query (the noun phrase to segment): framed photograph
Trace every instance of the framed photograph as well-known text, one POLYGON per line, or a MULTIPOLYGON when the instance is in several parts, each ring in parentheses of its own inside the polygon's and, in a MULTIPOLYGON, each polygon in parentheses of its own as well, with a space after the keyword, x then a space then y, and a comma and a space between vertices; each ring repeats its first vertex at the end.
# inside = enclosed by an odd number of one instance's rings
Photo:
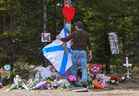
POLYGON ((43 33, 45 32, 41 33, 41 42, 51 42, 51 34, 49 33, 43 33))

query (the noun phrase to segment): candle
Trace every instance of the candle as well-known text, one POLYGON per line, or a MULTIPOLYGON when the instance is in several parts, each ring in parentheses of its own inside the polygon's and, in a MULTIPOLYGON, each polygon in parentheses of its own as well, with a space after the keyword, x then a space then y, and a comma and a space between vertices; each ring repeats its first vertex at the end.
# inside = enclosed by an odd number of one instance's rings
POLYGON ((126 57, 126 64, 129 64, 128 59, 128 57, 126 57))

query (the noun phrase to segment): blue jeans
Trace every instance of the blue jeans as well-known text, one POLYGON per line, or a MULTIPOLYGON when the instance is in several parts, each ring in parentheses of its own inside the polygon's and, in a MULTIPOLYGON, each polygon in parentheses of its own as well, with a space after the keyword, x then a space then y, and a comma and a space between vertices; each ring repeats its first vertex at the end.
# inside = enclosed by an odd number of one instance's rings
POLYGON ((77 77, 78 64, 80 66, 82 74, 81 79, 83 81, 87 81, 88 79, 88 74, 87 61, 87 52, 84 50, 73 50, 72 56, 73 64, 73 65, 70 70, 71 74, 75 75, 77 77))

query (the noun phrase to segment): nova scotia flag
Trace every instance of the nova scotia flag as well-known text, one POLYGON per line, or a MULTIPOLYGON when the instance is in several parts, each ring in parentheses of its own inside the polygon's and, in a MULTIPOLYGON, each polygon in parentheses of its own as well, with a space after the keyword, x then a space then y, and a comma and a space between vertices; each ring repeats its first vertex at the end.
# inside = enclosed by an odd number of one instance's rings
POLYGON ((47 45, 42 49, 43 53, 44 56, 46 56, 44 57, 48 59, 55 68, 57 71, 58 72, 62 75, 64 75, 67 70, 72 66, 72 56, 71 43, 70 41, 65 44, 65 43, 58 39, 63 38, 69 35, 69 31, 67 26, 65 25, 63 29, 61 31, 59 35, 58 35, 56 40, 55 40, 51 43, 47 45))

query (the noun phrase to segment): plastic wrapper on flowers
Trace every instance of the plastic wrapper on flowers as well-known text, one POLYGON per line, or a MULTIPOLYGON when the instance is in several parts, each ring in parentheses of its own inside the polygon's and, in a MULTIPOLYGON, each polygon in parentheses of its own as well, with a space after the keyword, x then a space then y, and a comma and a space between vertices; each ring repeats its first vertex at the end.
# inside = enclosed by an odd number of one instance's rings
POLYGON ((94 88, 99 89, 107 88, 109 86, 108 82, 109 82, 111 77, 107 76, 104 74, 97 74, 96 77, 95 81, 94 79, 93 82, 94 88))

